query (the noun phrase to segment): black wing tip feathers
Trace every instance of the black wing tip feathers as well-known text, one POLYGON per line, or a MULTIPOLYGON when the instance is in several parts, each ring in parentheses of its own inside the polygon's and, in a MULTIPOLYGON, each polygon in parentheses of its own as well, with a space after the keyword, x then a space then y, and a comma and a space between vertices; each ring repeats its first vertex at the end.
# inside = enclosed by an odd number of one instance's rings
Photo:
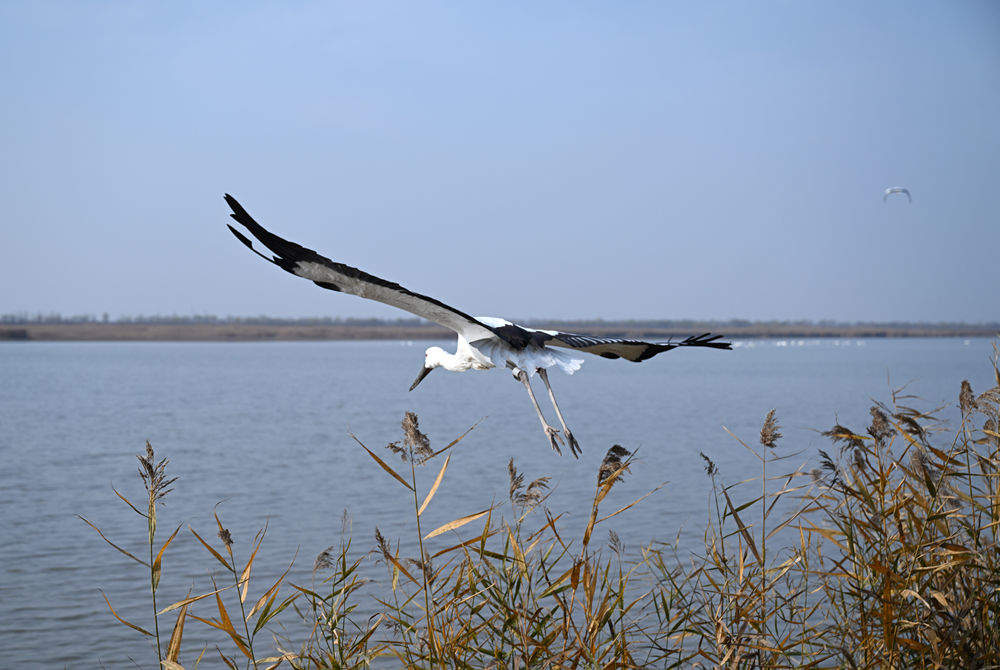
POLYGON ((254 226, 259 225, 248 213, 238 201, 227 193, 223 195, 226 202, 232 210, 231 217, 242 225, 252 230, 254 226))
MULTIPOLYGON (((259 239, 258 230, 260 227, 234 197, 227 193, 223 195, 226 202, 232 210, 230 217, 245 228, 252 234, 259 239)), ((256 252, 250 240, 228 223, 227 226, 240 241, 249 248, 256 252)))
POLYGON ((682 346, 694 346, 725 350, 732 350, 732 342, 717 342, 724 336, 708 333, 704 333, 696 336, 690 336, 679 342, 670 342, 659 344, 651 344, 637 357, 633 359, 628 359, 634 362, 642 362, 651 358, 660 353, 666 352, 682 346))
POLYGON ((225 192, 224 197, 225 202, 230 206, 234 214, 246 214, 246 211, 234 197, 225 192))
MULTIPOLYGON (((282 239, 270 234, 251 217, 235 198, 226 192, 224 199, 233 211, 229 216, 245 228, 267 248, 277 255, 278 251, 273 244, 268 244, 269 240, 287 243, 282 239)), ((270 258, 254 247, 252 241, 230 224, 226 225, 238 240, 254 253, 269 262, 291 272, 293 271, 281 263, 280 255, 270 258)))
POLYGON ((679 346, 698 346, 726 350, 732 350, 732 342, 717 342, 724 336, 720 335, 713 335, 710 333, 704 333, 697 336, 691 336, 676 345, 679 346))
POLYGON ((232 232, 237 239, 245 245, 252 250, 254 250, 252 243, 249 239, 237 230, 230 224, 227 224, 227 228, 232 232))

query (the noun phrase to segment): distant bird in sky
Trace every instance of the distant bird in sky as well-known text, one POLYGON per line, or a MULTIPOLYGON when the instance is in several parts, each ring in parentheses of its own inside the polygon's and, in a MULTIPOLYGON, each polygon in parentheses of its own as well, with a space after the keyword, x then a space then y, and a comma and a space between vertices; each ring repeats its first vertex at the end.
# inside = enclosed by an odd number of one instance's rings
POLYGON ((884 190, 883 201, 886 202, 889 196, 895 194, 902 194, 906 196, 908 200, 908 202, 912 203, 912 198, 910 193, 908 189, 904 187, 889 187, 884 190))
POLYGON ((528 328, 497 317, 473 317, 430 297, 413 292, 397 284, 335 261, 271 233, 258 224, 232 196, 226 194, 224 198, 233 211, 230 216, 274 254, 270 257, 255 249, 251 240, 229 225, 233 234, 254 253, 290 273, 309 280, 325 289, 352 294, 396 307, 452 330, 457 334, 457 348, 453 355, 436 346, 426 349, 423 367, 408 390, 412 391, 432 370, 440 367, 453 372, 507 367, 527 391, 550 446, 559 454, 564 439, 575 458, 580 451, 579 443, 567 426, 550 386, 547 369, 556 366, 571 376, 585 362, 574 354, 581 352, 612 359, 622 358, 635 362, 644 361, 660 353, 680 347, 704 347, 718 349, 731 349, 731 343, 717 341, 723 336, 707 333, 678 341, 658 342, 603 337, 528 328), (530 377, 536 373, 542 379, 563 430, 563 435, 548 424, 531 387, 530 377))

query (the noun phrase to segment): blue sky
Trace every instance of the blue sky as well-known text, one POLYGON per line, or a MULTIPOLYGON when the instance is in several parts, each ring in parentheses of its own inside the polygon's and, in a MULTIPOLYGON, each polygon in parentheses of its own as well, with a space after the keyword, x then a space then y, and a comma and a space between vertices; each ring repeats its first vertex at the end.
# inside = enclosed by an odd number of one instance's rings
POLYGON ((0 266, 0 312, 264 314, 396 317, 390 308, 318 289, 259 261, 229 236, 222 192, 230 192, 274 232, 471 312, 519 318, 829 318, 843 320, 995 320, 1000 282, 1000 4, 995 2, 539 3, 226 3, 6 2, 0 5, 0 219, 4 261, 0 266), (881 199, 884 187, 909 186, 914 202, 881 199))

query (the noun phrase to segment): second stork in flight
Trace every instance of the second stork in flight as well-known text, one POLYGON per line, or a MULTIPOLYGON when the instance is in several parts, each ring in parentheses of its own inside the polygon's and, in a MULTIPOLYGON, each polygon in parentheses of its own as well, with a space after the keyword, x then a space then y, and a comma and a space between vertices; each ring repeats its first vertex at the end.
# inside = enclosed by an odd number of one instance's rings
POLYGON ((252 241, 232 226, 227 226, 239 240, 259 256, 290 273, 309 280, 322 288, 347 293, 391 305, 450 329, 457 334, 457 348, 453 355, 436 346, 427 349, 422 369, 411 386, 411 391, 433 370, 440 367, 455 372, 506 367, 511 369, 514 378, 526 388, 551 447, 561 454, 559 444, 565 439, 575 457, 580 451, 579 443, 569 429, 557 404, 548 379, 547 368, 558 367, 571 376, 585 362, 574 354, 581 352, 612 359, 622 358, 634 362, 644 361, 658 354, 679 347, 704 347, 730 350, 731 343, 717 341, 723 336, 706 334, 660 343, 628 339, 603 337, 527 328, 497 317, 473 317, 430 297, 413 292, 397 284, 327 258, 311 250, 273 234, 258 224, 232 196, 226 194, 225 199, 232 210, 231 217, 274 254, 270 258, 253 247, 252 241), (547 423, 531 387, 530 377, 536 373, 542 379, 563 430, 563 436, 547 423))

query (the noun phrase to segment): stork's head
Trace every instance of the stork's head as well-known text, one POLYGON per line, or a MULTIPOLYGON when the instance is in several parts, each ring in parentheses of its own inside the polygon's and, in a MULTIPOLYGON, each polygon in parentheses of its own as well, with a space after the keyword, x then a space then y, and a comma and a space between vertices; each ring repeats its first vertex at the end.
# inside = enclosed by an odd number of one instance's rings
POLYGON ((430 347, 425 352, 425 361, 422 369, 409 389, 409 391, 414 390, 421 381, 434 369, 441 366, 448 355, 444 350, 439 347, 430 347))

